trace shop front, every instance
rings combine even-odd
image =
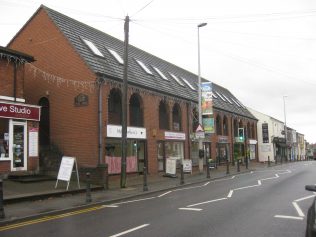
[[[144,166],[148,167],[147,160],[147,155],[146,132],[146,128],[132,127],[127,127],[127,144],[126,167],[126,173],[142,173]],[[105,161],[108,165],[108,170],[109,174],[121,174],[121,164],[122,144],[121,140],[122,134],[122,127],[118,125],[107,125],[107,136],[105,144]]]
[[[257,140],[251,139],[249,139],[248,142],[248,156],[250,160],[256,160],[256,152]]]
[[[216,149],[216,158],[217,164],[221,165],[222,164],[226,164],[227,158],[231,156],[229,154],[229,150],[228,137],[226,136],[218,136],[217,140]]]
[[[13,103],[15,102],[0,101],[0,171],[3,173],[7,173],[17,171],[38,171],[38,122],[40,119],[40,107],[32,105]]]
[[[276,163],[281,162],[285,160],[286,160],[286,148],[287,150],[286,142],[285,138],[281,137],[274,137],[272,141],[273,142],[274,152],[274,158]]]
[[[184,151],[185,133],[173,132],[168,132],[166,131],[164,135],[165,140],[157,142],[157,147],[158,171],[166,171],[166,163],[168,159],[173,160],[175,160],[176,167],[180,167],[179,166],[184,158]]]

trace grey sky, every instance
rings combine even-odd
[[[201,52],[201,72],[203,77],[227,88],[245,105],[280,120],[284,122],[283,95],[287,95],[286,102],[286,116],[288,126],[305,135],[308,142],[316,143],[316,127],[315,123],[316,111],[314,104],[316,100],[316,65],[316,1],[306,0],[206,0],[185,1],[181,0],[101,0],[79,1],[45,0],[41,1],[7,0],[0,0],[1,13],[0,18],[0,45],[4,47],[32,15],[41,4],[45,5],[118,38],[123,40],[123,20],[127,14],[131,17],[130,32],[130,40],[131,44],[192,72],[197,74],[197,24],[207,22],[207,26],[200,28]]]

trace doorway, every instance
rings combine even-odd
[[[9,154],[11,162],[11,169],[12,171],[16,171],[27,170],[27,127],[27,123],[25,122],[20,122],[10,120],[10,133],[9,131],[10,136],[9,141]]]

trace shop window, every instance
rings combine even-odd
[[[226,116],[224,116],[223,121],[223,135],[228,136],[228,120]]]
[[[216,134],[218,135],[222,135],[222,129],[221,118],[218,114],[216,117],[216,126],[215,124],[216,128]]]
[[[130,124],[131,126],[142,127],[144,126],[143,121],[143,110],[141,102],[141,97],[137,94],[133,94],[130,99],[129,107],[130,119]]]
[[[9,157],[9,121],[8,119],[0,118],[0,160],[3,159],[8,159]]]
[[[162,101],[161,101],[159,105],[159,127],[160,129],[169,130],[169,115],[166,102]]]
[[[182,130],[181,121],[181,110],[179,105],[177,104],[176,103],[173,107],[172,117],[173,121],[172,122],[173,130],[177,131],[181,131]]]
[[[142,141],[130,139],[127,142],[126,166],[126,172],[129,173],[142,172],[145,162],[145,141]],[[105,149],[105,161],[108,165],[108,170],[109,174],[121,174],[121,160],[122,148],[120,139],[107,139]]]
[[[42,146],[49,146],[50,144],[50,121],[49,104],[49,100],[46,98],[44,97],[39,100],[39,104],[41,107],[41,116],[39,124],[40,129],[39,130],[39,145]]]
[[[179,167],[180,164],[184,158],[184,143],[182,142],[171,142],[164,141],[166,142],[158,142],[157,147],[158,152],[157,156],[158,160],[158,170],[160,171],[164,171],[165,169],[166,159],[176,159],[177,161],[177,166]]]
[[[112,89],[109,96],[108,103],[108,124],[113,124],[120,125],[122,122],[122,103],[121,94],[120,90],[116,89]]]

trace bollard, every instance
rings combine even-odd
[[[104,187],[107,191],[109,188],[109,177],[108,168],[108,164],[106,164],[105,167],[105,179],[106,177],[105,183],[105,187]]]
[[[90,185],[90,174],[88,171],[86,174],[86,180],[87,184],[86,189],[86,203],[88,203],[92,202],[91,192]]]
[[[238,159],[237,162],[237,172],[240,172],[240,159]]]
[[[270,160],[270,156],[268,156],[268,167],[272,166],[271,165]]]
[[[207,165],[206,163],[207,169],[207,174],[206,178],[209,179],[210,177],[210,169],[211,169],[210,165],[211,165],[209,161],[209,159],[206,160]]]
[[[5,217],[4,209],[3,204],[3,181],[4,180],[0,179],[0,219],[4,219]]]
[[[229,161],[227,157],[226,162],[226,173],[227,175],[230,174],[229,167]]]
[[[248,156],[246,154],[246,163],[245,161],[246,165],[246,169],[248,169]]]
[[[184,183],[184,175],[183,168],[183,164],[181,164],[180,169],[181,169],[180,173],[181,173],[180,185],[183,185]]]
[[[147,169],[145,165],[143,168],[143,191],[148,191],[147,178]]]

